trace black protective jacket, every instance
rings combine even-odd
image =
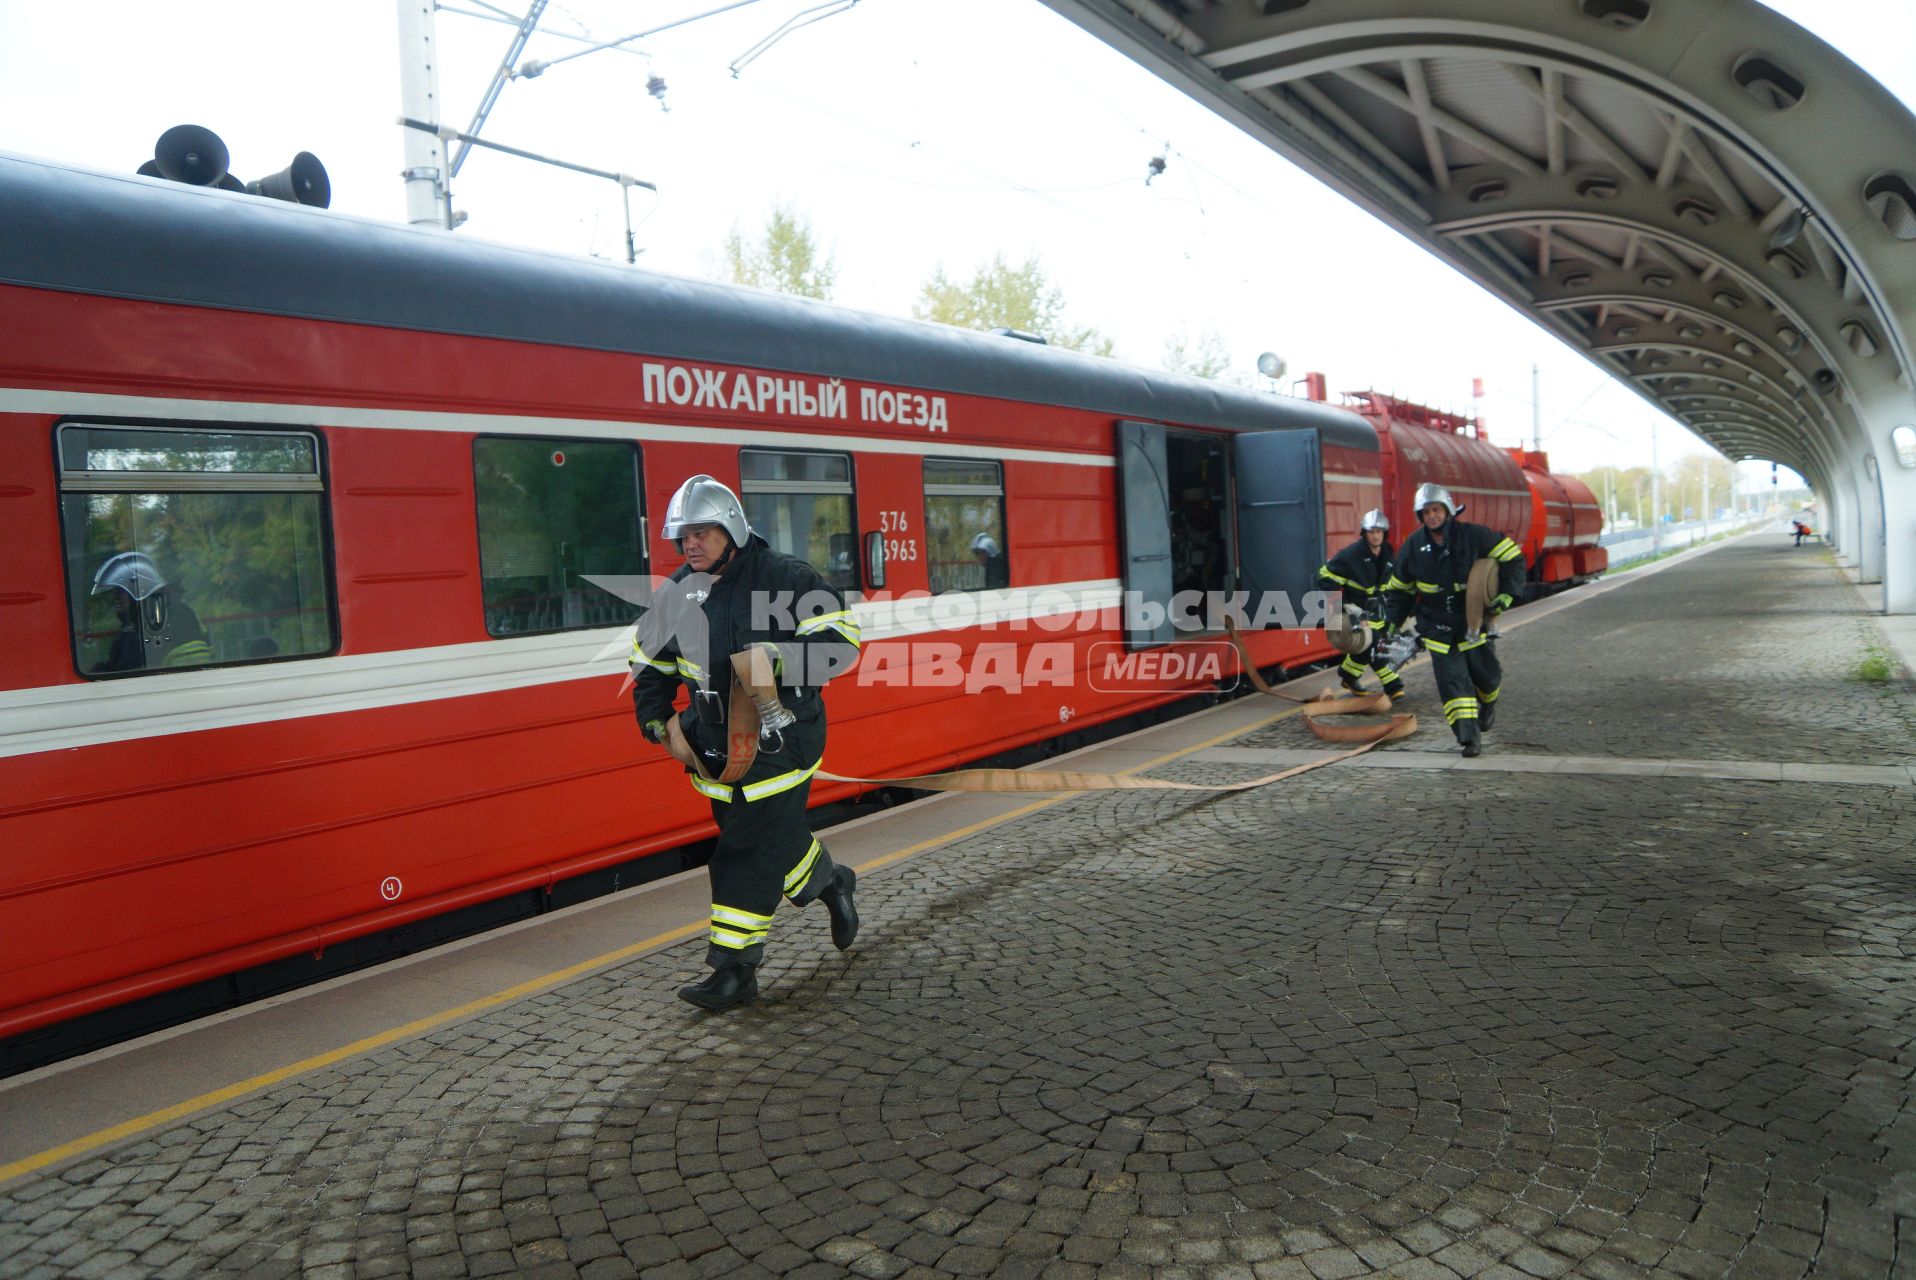
[[[677,689],[683,684],[691,693],[691,707],[682,724],[696,749],[724,752],[724,720],[733,681],[730,655],[757,644],[774,645],[781,702],[804,723],[819,721],[824,714],[818,686],[855,663],[861,640],[858,623],[841,596],[809,563],[774,550],[754,533],[717,576],[682,566],[655,595],[650,609],[638,620],[632,656],[634,710],[641,726],[670,718]]]
[[[1419,632],[1428,639],[1454,644],[1466,634],[1465,599],[1469,571],[1478,560],[1487,556],[1499,562],[1498,592],[1515,600],[1524,588],[1525,568],[1520,545],[1484,525],[1460,521],[1453,517],[1445,526],[1440,543],[1422,526],[1409,538],[1399,554],[1384,594],[1385,618],[1391,626],[1401,625],[1415,608]]]
[[[174,603],[164,596],[156,596],[136,606],[140,613],[122,624],[106,660],[92,668],[98,673],[186,667],[206,664],[212,660],[213,654],[203,627],[194,611],[184,603]],[[158,628],[149,633],[144,625],[155,620]]]
[[[1333,555],[1319,570],[1317,584],[1321,590],[1341,590],[1346,603],[1359,605],[1371,619],[1381,617],[1382,595],[1391,577],[1393,550],[1387,538],[1377,553],[1372,552],[1366,539],[1361,534],[1358,539]]]

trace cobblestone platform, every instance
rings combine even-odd
[[[1425,668],[1408,677],[1425,731],[1388,751],[1445,768],[1335,767],[1252,793],[1108,793],[1069,798],[865,878],[865,933],[847,956],[829,950],[822,913],[780,915],[760,1003],[721,1017],[693,1013],[671,996],[704,948],[695,941],[290,1082],[0,1192],[0,1274],[11,1276],[692,1276],[1399,1277],[1916,1277],[1916,825],[1910,788],[1884,777],[1793,782],[1755,766],[1916,764],[1916,708],[1905,686],[1852,680],[1874,627],[1826,555],[1759,534],[1540,614],[1502,641],[1509,694],[1484,759],[1453,762]],[[1257,776],[1256,753],[1312,749],[1300,724],[1282,722],[1156,771],[1166,777]]]

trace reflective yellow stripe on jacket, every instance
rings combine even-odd
[[[827,629],[834,630],[855,647],[862,647],[862,631],[851,610],[840,610],[819,615],[804,621],[795,628],[795,635],[801,637],[812,635]]]
[[[732,789],[731,785],[708,781],[695,774],[687,774],[688,778],[695,790],[711,799],[723,803],[732,803]]]
[[[207,664],[213,659],[212,647],[204,640],[193,640],[182,643],[170,650],[166,656],[165,663],[168,667],[175,667]]]
[[[791,771],[739,788],[748,803],[790,790],[809,780],[820,766],[822,760],[806,768]]]
[[[629,661],[634,666],[644,666],[668,675],[674,674],[676,669],[672,662],[656,659],[647,654],[635,639],[632,648],[632,653]]]
[[[822,764],[822,760],[806,768],[794,770],[736,788],[726,784],[708,781],[695,774],[688,774],[688,779],[696,790],[714,800],[724,803],[732,803],[736,792],[748,803],[788,791],[808,781]]]

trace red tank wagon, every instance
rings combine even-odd
[[[236,194],[0,158],[0,653],[0,1038],[485,904],[677,848],[710,832],[709,809],[662,752],[643,743],[621,692],[632,606],[602,584],[677,566],[646,525],[687,475],[705,471],[740,491],[755,527],[851,592],[867,645],[859,669],[830,686],[830,767],[880,776],[949,768],[1214,688],[1219,641],[1176,616],[1118,616],[1121,591],[1163,606],[1179,591],[1297,591],[1382,492],[1377,435],[1354,414],[1015,341],[372,222]],[[1249,637],[1260,666],[1299,666],[1331,656],[1322,632],[1288,628]],[[1145,648],[1187,656],[1140,684],[1095,680],[1101,655]],[[1460,440],[1430,449],[1463,462],[1499,502],[1515,486]]]
[[[1575,477],[1550,473],[1547,454],[1513,447],[1508,451],[1519,464],[1532,494],[1529,533],[1523,544],[1533,583],[1549,588],[1562,587],[1597,576],[1608,567],[1608,553],[1599,543],[1603,522],[1602,509],[1589,487]]]
[[[1482,438],[1477,421],[1371,391],[1346,394],[1345,403],[1374,427],[1380,444],[1383,508],[1393,527],[1392,543],[1400,545],[1417,518],[1410,507],[1417,486],[1431,481],[1449,489],[1472,521],[1509,535],[1523,547],[1531,596],[1598,576],[1608,565],[1607,552],[1597,543],[1602,530],[1602,510],[1587,486],[1576,478],[1550,473],[1546,453],[1494,446]],[[1324,378],[1314,374],[1306,379],[1312,398],[1324,399]]]

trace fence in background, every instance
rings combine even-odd
[[[1681,550],[1715,536],[1744,529],[1763,523],[1781,521],[1783,517],[1762,513],[1740,513],[1734,516],[1708,520],[1696,520],[1662,525],[1660,532],[1645,528],[1603,533],[1598,541],[1609,551],[1610,566],[1614,568],[1662,551]]]

